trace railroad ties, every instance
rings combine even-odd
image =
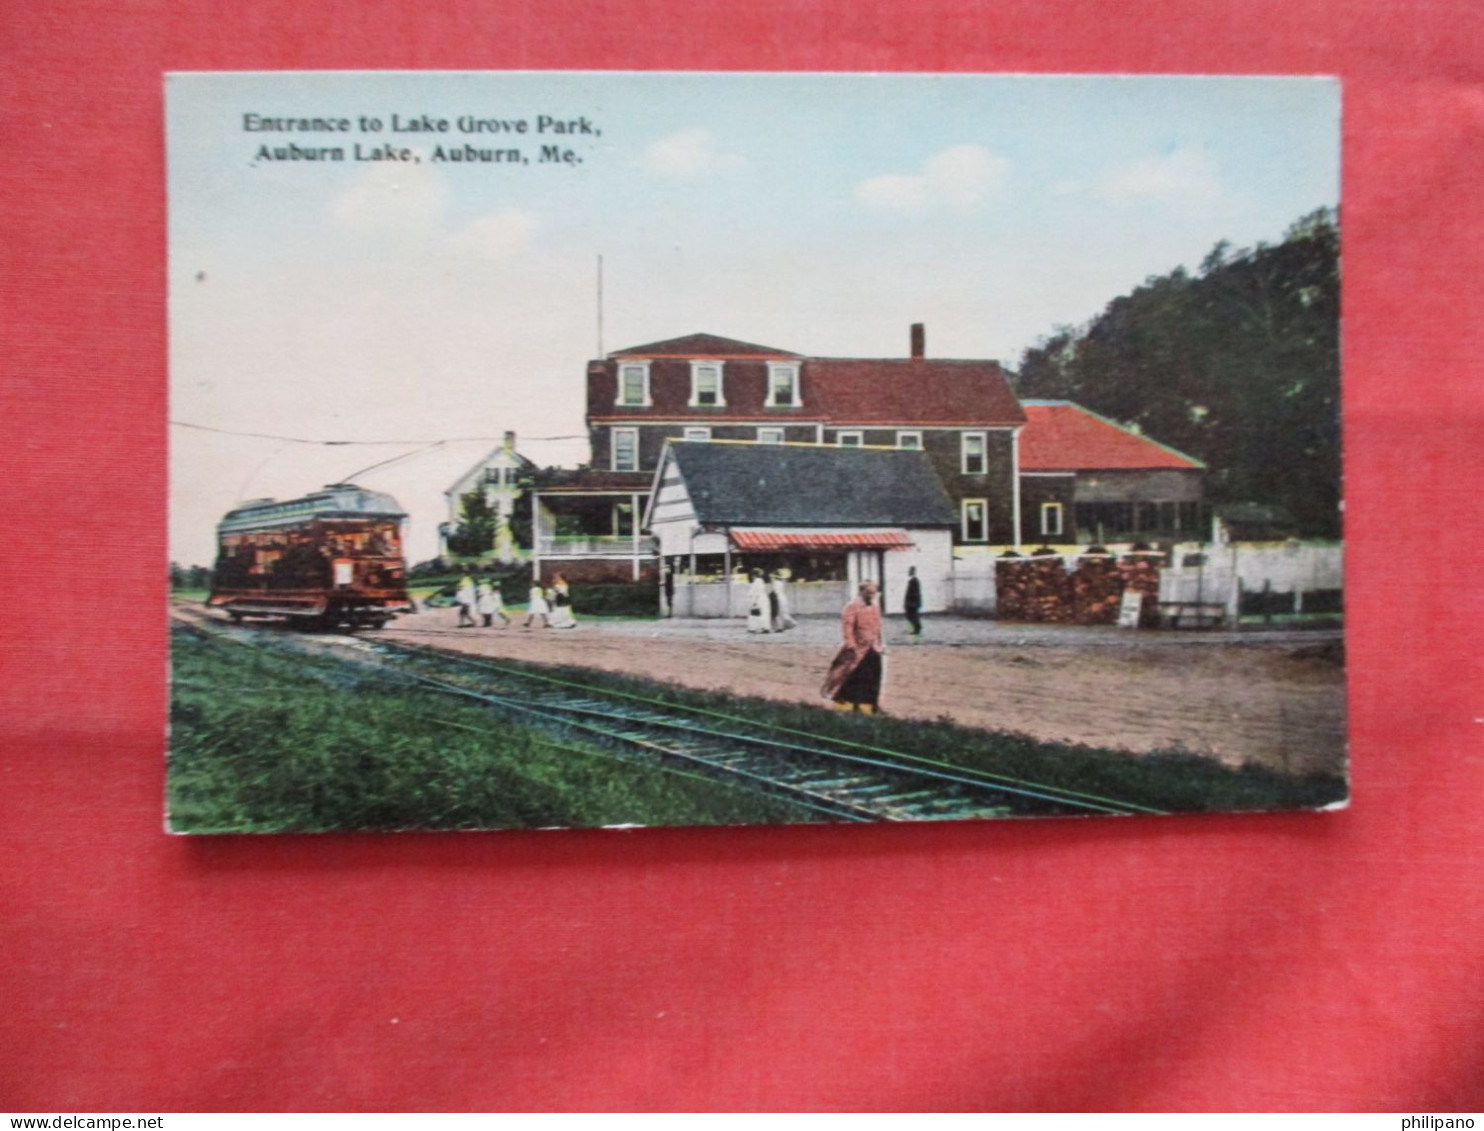
[[[358,639],[352,644],[406,679],[433,690],[482,703],[502,713],[595,740],[617,756],[701,774],[785,798],[807,810],[835,820],[872,821],[952,820],[1040,815],[1156,813],[1146,807],[820,736],[536,673],[419,645]]]

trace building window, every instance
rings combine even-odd
[[[987,511],[987,499],[964,499],[961,504],[961,524],[963,542],[988,542]]]
[[[649,380],[649,362],[641,363],[624,363],[619,366],[618,396],[616,403],[621,406],[648,407],[651,405]]]
[[[758,428],[757,433],[757,442],[764,444],[784,444],[784,430],[780,428]]]
[[[638,458],[638,430],[631,428],[614,428],[612,432],[612,471],[635,471],[639,469]]]
[[[961,435],[961,472],[966,475],[983,475],[987,472],[986,434],[982,432],[966,432]]]
[[[632,503],[615,503],[613,509],[613,533],[615,537],[626,538],[632,538],[634,533],[634,509]]]
[[[922,433],[917,431],[898,431],[896,438],[896,447],[901,450],[923,450]]]
[[[725,402],[722,381],[722,362],[691,362],[692,393],[690,407],[725,407]]]
[[[766,402],[766,407],[799,407],[802,403],[799,390],[799,365],[792,363],[768,363],[768,396]]]
[[[684,439],[687,441],[709,441],[711,438],[711,428],[692,427],[684,429]]]
[[[863,434],[859,431],[841,431],[836,433],[836,444],[840,447],[861,447],[863,443]]]
[[[1049,502],[1041,504],[1040,512],[1041,518],[1040,533],[1044,536],[1060,536],[1063,532],[1063,504],[1059,502]]]

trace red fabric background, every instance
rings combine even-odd
[[[451,4],[425,14],[409,3],[11,3],[0,6],[0,274],[6,506],[0,785],[0,1108],[58,1110],[462,1108],[1375,1108],[1418,1111],[1484,1107],[1484,936],[1481,600],[1467,578],[1480,530],[1481,332],[1484,9],[1475,3],[1293,0],[1190,4],[1178,0],[859,3],[844,1]],[[1345,79],[1345,380],[1354,808],[1329,815],[882,828],[185,840],[161,835],[166,338],[161,73],[173,69],[498,68],[862,69],[1340,73]]]

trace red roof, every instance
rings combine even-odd
[[[743,349],[766,350],[710,335],[693,335],[617,353],[588,365],[588,421],[608,423],[622,419],[693,420],[699,423],[770,420],[780,423],[822,421],[833,426],[1015,426],[1026,419],[997,362],[987,360],[802,358],[784,353],[743,353]],[[723,383],[725,405],[705,408],[691,406],[691,360],[724,358]],[[626,358],[649,358],[650,406],[615,405],[619,362]],[[801,405],[793,408],[768,406],[768,360],[799,361]]]
[[[1137,470],[1152,469],[1203,469],[1205,465],[1199,461],[1068,401],[1027,401],[1023,404],[1027,422],[1020,435],[1019,458],[1021,471]]]
[[[867,548],[893,550],[911,548],[916,544],[904,529],[886,530],[837,532],[733,528],[730,532],[731,541],[738,550],[760,552],[789,550],[806,551],[823,551]]]
[[[792,352],[706,333],[696,333],[680,337],[613,351],[608,356],[614,358],[634,358],[677,357],[700,360],[705,359],[744,357],[791,359],[801,356]]]
[[[803,364],[801,382],[805,413],[816,414],[835,424],[1004,425],[1020,424],[1026,419],[997,362],[988,360],[903,359],[822,359],[807,359]]]

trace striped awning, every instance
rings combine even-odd
[[[876,529],[849,531],[827,531],[763,529],[757,528],[732,528],[729,535],[736,550],[754,552],[799,551],[843,551],[863,549],[892,550],[911,549],[915,544],[908,532],[902,529]]]

